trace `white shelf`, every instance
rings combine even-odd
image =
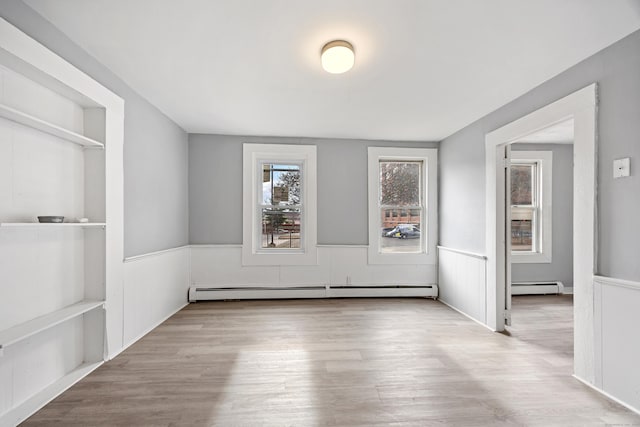
[[[106,227],[106,223],[35,223],[37,222],[30,223],[19,223],[10,222],[6,223],[0,223],[0,227],[62,227],[64,228],[69,227],[92,228],[102,228]]]
[[[0,357],[4,348],[9,346],[47,329],[99,307],[104,306],[105,301],[82,301],[45,315],[36,318],[7,329],[0,331]]]
[[[73,385],[103,364],[103,361],[84,363],[52,384],[37,393],[19,405],[0,416],[0,425],[15,426],[22,422]]]
[[[19,123],[44,132],[48,133],[52,135],[83,146],[88,147],[104,148],[104,144],[80,134],[71,131],[54,124],[45,121],[2,104],[0,104],[0,116],[12,121]]]

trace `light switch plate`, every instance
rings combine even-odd
[[[616,178],[626,177],[630,176],[630,158],[623,158],[614,160],[613,165],[613,177]]]

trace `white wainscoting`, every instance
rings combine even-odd
[[[454,309],[484,325],[487,325],[486,312],[486,256],[444,247],[438,246],[438,274],[439,300]]]
[[[189,245],[133,257],[125,259],[124,268],[124,308],[123,349],[129,346],[156,327],[187,304],[187,297],[190,269],[190,254]]]
[[[228,287],[240,288],[245,287],[307,287],[331,285],[336,286],[381,286],[404,285],[436,285],[436,265],[425,264],[417,265],[368,265],[367,260],[367,246],[318,245],[318,264],[311,266],[242,266],[242,245],[191,245],[191,286],[204,286],[213,288]]]
[[[595,345],[596,387],[609,396],[636,412],[640,413],[640,370],[638,366],[640,358],[640,282],[636,282],[600,276],[594,276],[594,295]]]

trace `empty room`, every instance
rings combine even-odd
[[[1,0],[0,5],[0,426],[640,426],[640,263],[636,252],[640,241],[640,0],[329,0],[321,1],[245,0]]]

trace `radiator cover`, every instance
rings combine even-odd
[[[262,287],[258,286],[250,287],[214,287],[203,285],[191,286],[188,293],[189,302],[194,302],[208,300],[270,299],[317,298],[372,297],[411,297],[438,298],[438,287],[434,284],[430,285],[403,285],[357,286],[353,285],[349,286],[334,286],[328,285],[324,286],[284,287]]]

